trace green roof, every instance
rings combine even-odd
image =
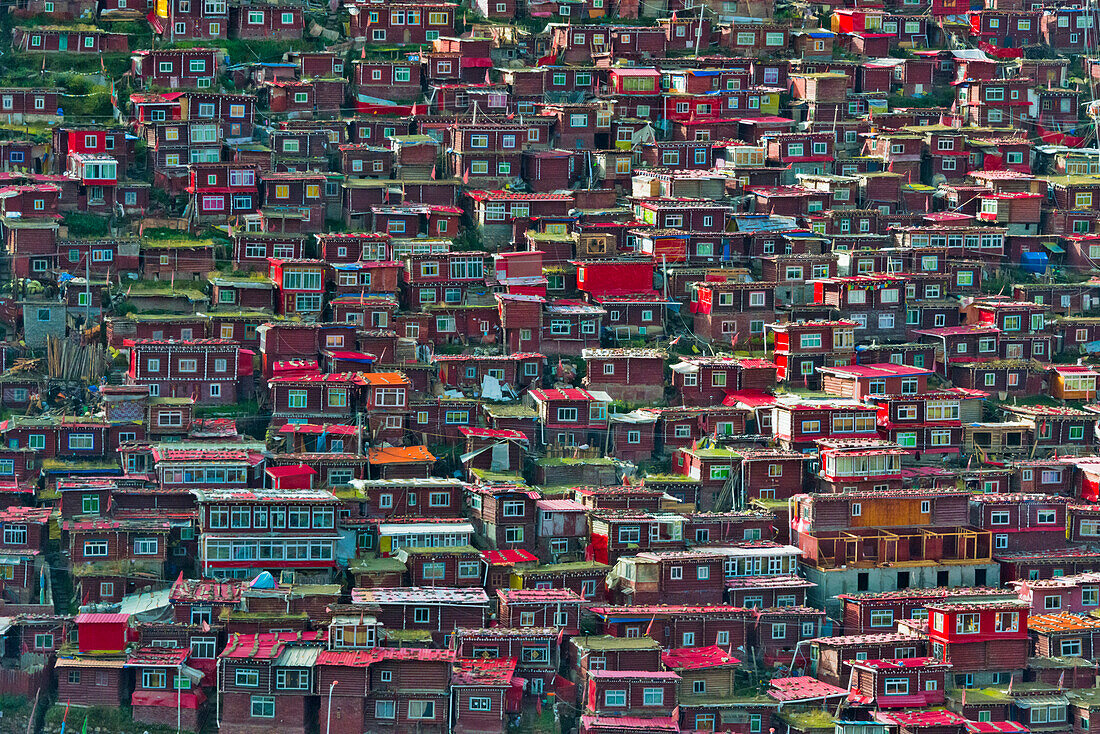
[[[276,621],[291,620],[306,620],[309,618],[306,612],[297,613],[285,612],[251,612],[227,609],[221,612],[219,619],[225,621],[237,621],[239,622],[272,620]]]
[[[574,636],[573,641],[579,648],[604,651],[609,650],[662,649],[659,642],[647,636],[631,638],[607,636]]]
[[[161,576],[161,563],[153,561],[131,560],[124,560],[105,561],[90,563],[86,562],[72,565],[72,576],[79,577],[102,575],[134,575],[147,576],[159,580]]]
[[[788,508],[788,503],[786,499],[762,498],[754,498],[751,503],[769,510],[784,509]]]
[[[966,693],[968,704],[975,705],[982,705],[1004,703],[1008,703],[1012,702],[1013,698],[1007,695],[1004,691],[994,688],[984,688],[982,689],[966,689]],[[961,700],[962,693],[961,690],[948,692],[948,698],[953,700],[957,699]]]
[[[568,234],[560,234],[548,232],[527,232],[526,235],[529,239],[536,241],[571,241],[572,237]]]
[[[585,465],[614,465],[617,463],[615,459],[608,457],[594,457],[592,458],[543,458],[538,460],[538,465],[543,467],[556,466]]]
[[[815,730],[826,729],[833,733],[835,719],[829,712],[819,709],[812,709],[805,711],[792,711],[788,710],[779,712],[779,717],[792,726],[802,730]]]
[[[497,472],[475,468],[470,470],[474,476],[483,481],[491,483],[509,483],[526,484],[521,474],[517,472]]]
[[[349,563],[349,570],[353,573],[378,573],[397,572],[404,573],[407,569],[405,563],[394,557],[388,557],[384,558],[360,558],[354,560]]]
[[[538,418],[538,412],[533,408],[519,404],[487,404],[483,407],[489,415],[493,417],[528,418]]]
[[[409,630],[385,629],[382,633],[386,639],[401,642],[432,642],[432,634],[430,630]]]
[[[295,584],[290,587],[290,595],[296,597],[307,596],[330,595],[337,595],[341,593],[343,589],[340,584]]]
[[[738,450],[726,448],[708,448],[704,449],[696,449],[692,452],[701,457],[708,458],[742,458]]]
[[[481,553],[471,545],[463,545],[465,546],[443,547],[404,547],[399,550],[409,554],[440,555],[454,555],[476,553]]]
[[[175,238],[153,239],[143,240],[140,245],[142,249],[153,248],[180,248],[213,247],[215,243],[211,239],[194,239],[182,237],[173,237]]]
[[[105,460],[90,458],[86,459],[72,459],[70,460],[53,458],[42,459],[42,468],[46,470],[67,470],[71,471],[92,470],[117,470],[121,472],[120,466],[117,461]]]
[[[686,475],[660,474],[649,474],[644,477],[645,481],[681,483],[700,483],[700,479],[695,479]]]

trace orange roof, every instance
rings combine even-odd
[[[1030,616],[1028,620],[1028,629],[1043,633],[1053,633],[1092,630],[1100,630],[1100,621],[1085,614],[1077,614],[1066,612],[1060,612],[1034,616]]]
[[[366,382],[370,385],[382,386],[391,385],[406,385],[410,382],[403,372],[368,372],[361,375]]]
[[[435,462],[435,457],[423,446],[413,446],[409,447],[384,447],[369,450],[368,456],[370,464],[389,464],[423,462]]]

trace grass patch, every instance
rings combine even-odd
[[[108,223],[107,219],[98,215],[78,212],[67,212],[63,215],[62,224],[67,227],[69,238],[81,238],[104,237],[108,234]]]
[[[225,405],[221,406],[217,405],[196,405],[194,408],[194,413],[196,417],[206,418],[229,417],[236,417],[242,415],[257,415],[258,411],[258,404],[256,400],[239,401],[231,405]]]
[[[170,48],[182,49],[191,48],[217,48],[224,49],[232,64],[259,62],[282,62],[284,53],[295,51],[306,51],[323,50],[323,39],[304,38],[299,40],[253,40],[231,39],[213,39],[190,41],[182,41],[166,46]]]
[[[69,711],[66,729],[72,731],[81,731],[86,716],[89,730],[97,728],[113,732],[141,731],[151,734],[175,734],[175,727],[168,727],[152,724],[133,722],[130,706],[125,705],[118,708],[94,707],[80,707]],[[65,716],[66,705],[59,703],[50,707],[45,714],[45,723],[56,727],[60,725]]]

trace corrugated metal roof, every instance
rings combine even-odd
[[[274,661],[274,665],[282,667],[313,667],[321,651],[319,647],[306,647],[288,646],[282,651]]]
[[[116,624],[128,622],[130,615],[117,613],[83,613],[76,616],[75,620],[76,624]]]

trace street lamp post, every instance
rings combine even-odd
[[[331,712],[332,696],[333,690],[338,683],[338,680],[333,680],[329,686],[327,707],[326,726],[326,734],[330,734],[331,722]]]

